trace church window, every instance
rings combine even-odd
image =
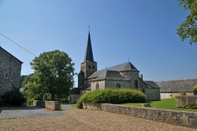
[[[118,82],[116,85],[116,88],[121,88],[121,86]]]
[[[142,91],[145,95],[145,89],[144,89]]]
[[[135,89],[138,89],[138,82],[139,81],[135,80]]]
[[[96,86],[96,90],[99,90],[99,83],[97,83]]]

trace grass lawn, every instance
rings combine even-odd
[[[176,107],[176,103],[175,98],[171,98],[167,99],[163,99],[160,101],[153,101],[147,102],[150,104],[151,108],[167,109],[175,110],[184,111],[193,112],[197,112],[197,109],[192,109],[178,108]],[[120,105],[131,106],[140,106],[140,103],[125,103],[123,104]]]

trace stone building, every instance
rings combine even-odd
[[[160,90],[159,86],[152,81],[144,81],[142,75],[139,76],[139,70],[130,62],[126,62],[122,64],[117,65],[101,70],[97,70],[97,64],[94,60],[92,49],[90,33],[89,32],[88,37],[85,58],[83,63],[81,63],[80,72],[78,75],[78,88],[74,88],[70,93],[70,101],[71,103],[75,103],[82,93],[87,92],[85,91],[90,91],[108,88],[129,88],[139,90],[143,92],[147,97],[147,100],[160,100]]]
[[[175,98],[175,96],[179,96],[184,93],[184,94],[189,95],[193,95],[193,88],[197,83],[197,77],[196,79],[192,79],[178,80],[174,80],[166,81],[156,82],[157,86],[158,84],[160,88],[160,91],[161,99],[170,98]]]
[[[18,88],[20,88],[20,80],[21,70],[21,66],[23,62],[22,62],[11,54],[5,50],[1,47],[0,48],[0,100],[1,98],[1,97],[4,93],[13,89],[13,87]]]

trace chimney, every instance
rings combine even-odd
[[[143,81],[143,74],[140,74],[140,77]]]

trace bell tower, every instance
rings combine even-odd
[[[97,71],[97,62],[94,61],[92,47],[91,42],[91,38],[90,33],[89,31],[88,36],[86,51],[84,61],[85,62],[81,63],[81,67],[80,71],[81,70],[78,76],[78,87],[79,87],[85,84],[88,84],[88,77],[93,73],[96,71]]]

